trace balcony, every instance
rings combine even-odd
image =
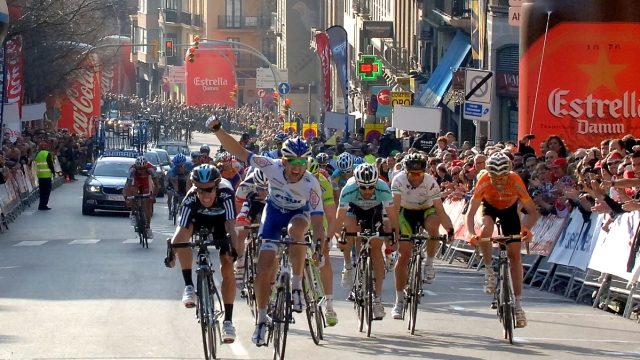
[[[218,18],[218,28],[221,29],[265,29],[271,27],[271,18],[264,16],[237,16],[220,15]]]
[[[191,14],[191,25],[197,27],[202,27],[203,25],[202,16],[200,15],[195,14]]]
[[[264,61],[263,61],[255,56],[243,54],[241,54],[237,56],[236,61],[236,67],[239,68],[245,68],[254,69],[258,67],[262,67],[265,66]]]
[[[191,24],[191,14],[186,12],[180,12],[179,21],[182,24],[190,26]]]
[[[174,9],[161,9],[160,13],[161,17],[160,22],[164,21],[166,23],[177,23],[178,21],[178,12]]]

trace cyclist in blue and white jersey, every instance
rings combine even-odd
[[[241,159],[246,159],[246,163],[261,170],[269,181],[269,194],[262,218],[259,233],[263,241],[258,258],[257,271],[255,282],[257,307],[258,311],[255,330],[251,341],[258,346],[266,346],[267,311],[273,280],[277,269],[276,254],[281,236],[281,230],[286,226],[292,241],[302,242],[311,223],[317,253],[324,237],[322,191],[318,180],[306,170],[307,158],[311,153],[309,145],[300,138],[289,139],[284,142],[281,150],[283,157],[279,159],[273,159],[256,155],[248,151],[236,140],[222,129],[220,121],[214,117],[210,117],[206,124],[215,134],[223,147],[232,154]],[[289,250],[292,271],[291,286],[292,311],[301,313],[305,307],[304,296],[302,290],[302,277],[306,255],[306,246],[291,246]]]
[[[394,207],[393,198],[389,186],[382,180],[378,178],[378,170],[374,165],[366,163],[359,166],[354,170],[354,176],[349,179],[340,194],[338,209],[335,224],[344,224],[347,232],[354,232],[361,231],[358,221],[363,221],[362,230],[367,229],[374,231],[383,231],[383,210],[388,214],[390,229],[387,225],[387,233],[393,231],[399,240],[399,220]],[[373,306],[373,320],[382,320],[385,314],[381,300],[382,288],[385,271],[382,247],[382,238],[372,238],[370,243],[373,268],[375,283],[375,294]],[[342,286],[349,288],[353,285],[353,273],[350,250],[353,245],[353,238],[348,237],[346,245],[342,245],[344,250],[344,267],[342,275]],[[356,249],[360,246],[360,241],[356,238]]]
[[[283,157],[283,155],[281,151],[283,144],[289,137],[288,135],[282,132],[281,132],[276,135],[274,141],[275,139],[276,148],[268,152],[268,156],[271,158],[275,159],[279,159]]]
[[[352,177],[353,173],[353,156],[346,152],[344,152],[338,156],[337,162],[337,168],[331,175],[331,181],[334,191],[334,198],[337,199],[339,198],[341,189],[344,187],[348,179]]]

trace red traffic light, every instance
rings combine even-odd
[[[194,47],[190,47],[188,50],[189,54],[194,54],[196,50],[196,48]]]
[[[200,40],[200,36],[196,35],[193,37],[193,41],[195,42],[199,42]]]

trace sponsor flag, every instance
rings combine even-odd
[[[375,139],[380,139],[385,129],[385,125],[383,124],[374,124],[368,123],[370,124],[365,124],[364,129],[365,127],[365,138],[367,142],[371,142]]]
[[[17,103],[19,116],[22,119],[22,115],[24,74],[24,67],[22,43],[22,37],[18,35],[8,40],[5,46],[6,51],[5,55],[6,77],[6,103],[10,104]]]
[[[61,111],[58,128],[66,128],[71,132],[89,137],[93,135],[93,119],[100,117],[100,107],[101,93],[100,74],[98,67],[98,58],[96,54],[90,54],[79,67],[71,73],[71,79],[62,96]]]
[[[302,124],[302,134],[305,139],[308,140],[314,137],[317,137],[318,131],[318,124],[316,123],[306,123]]]
[[[231,107],[236,107],[236,99],[230,96],[237,88],[235,69],[236,56],[232,48],[227,45],[221,45],[209,44],[202,42],[196,52],[194,62],[185,61],[186,91],[186,105],[190,106],[197,105],[211,105],[216,104]]]
[[[317,32],[315,36],[316,46],[316,51],[320,61],[321,69],[321,75],[323,91],[323,111],[331,111],[332,107],[331,84],[331,73],[330,69],[331,53],[331,49],[329,43],[329,39],[326,33],[322,32]]]

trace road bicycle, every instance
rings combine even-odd
[[[224,315],[224,309],[220,294],[214,280],[214,273],[208,247],[214,247],[219,250],[227,247],[231,251],[230,239],[214,239],[212,233],[209,229],[203,228],[198,234],[194,234],[191,242],[187,243],[171,244],[170,239],[167,240],[167,256],[164,264],[170,267],[175,258],[172,249],[179,248],[192,248],[197,249],[197,267],[196,294],[197,298],[196,317],[201,326],[202,340],[205,359],[216,359],[217,345],[222,342],[220,327],[220,320]]]
[[[367,337],[371,336],[372,323],[373,319],[373,300],[375,296],[374,283],[373,266],[370,255],[370,238],[381,238],[394,235],[393,233],[375,232],[369,229],[366,229],[360,232],[347,232],[343,226],[339,242],[346,245],[346,237],[351,236],[355,236],[361,239],[361,245],[358,254],[356,265],[355,277],[350,296],[354,301],[354,309],[356,310],[358,318],[358,326],[359,332],[363,331],[365,324]],[[362,229],[362,220],[359,225]]]
[[[507,245],[511,243],[521,243],[522,235],[515,235],[505,236],[501,235],[501,229],[499,223],[496,223],[498,230],[498,236],[486,238],[480,238],[478,242],[490,242],[499,245],[500,249],[497,261],[498,275],[496,286],[496,290],[490,307],[497,310],[497,315],[503,326],[503,336],[513,345],[513,332],[515,325],[515,298],[510,270],[510,263],[507,254]],[[529,245],[527,242],[527,253],[529,253]]]
[[[255,299],[255,280],[257,269],[257,263],[260,244],[258,233],[259,224],[253,224],[242,227],[245,230],[250,230],[247,236],[245,243],[246,243],[244,255],[244,262],[243,287],[240,294],[246,301],[251,311],[254,318],[257,316],[257,305]]]
[[[307,256],[305,260],[305,266],[303,274],[303,291],[306,303],[306,316],[310,332],[313,341],[317,346],[323,338],[323,329],[327,326],[322,309],[322,305],[325,294],[318,266],[313,258],[313,253],[310,246],[307,249]],[[311,236],[307,234],[307,243],[311,245]],[[321,252],[318,248],[317,253]]]
[[[172,220],[174,226],[177,224],[178,212],[180,208],[184,196],[174,191],[173,190],[173,195],[170,197],[171,201],[169,205],[169,220]]]
[[[401,317],[404,319],[407,312],[409,313],[407,329],[414,335],[418,309],[423,293],[422,267],[428,241],[441,241],[446,244],[448,238],[446,235],[434,236],[427,236],[423,228],[421,226],[416,233],[408,237],[401,237],[400,241],[410,241],[413,243],[412,252],[409,265],[408,280],[404,290],[405,294],[405,299]]]
[[[144,210],[143,203],[144,199],[149,199],[151,195],[135,195],[126,198],[133,201],[132,208],[131,212],[135,219],[134,231],[138,234],[139,240],[140,245],[144,248],[148,248],[148,242],[147,225],[146,216]]]

